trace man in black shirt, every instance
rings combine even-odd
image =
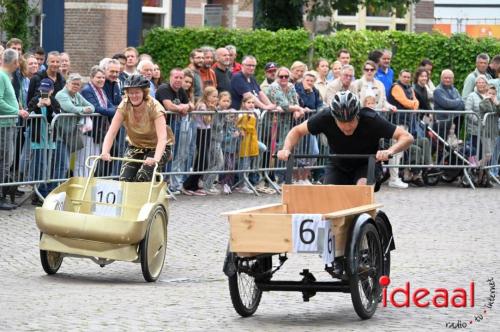
[[[187,93],[182,87],[184,76],[183,70],[179,68],[175,68],[170,71],[169,82],[159,86],[156,92],[156,98],[164,107],[168,111],[176,113],[175,117],[169,114],[166,116],[168,125],[172,128],[175,136],[175,141],[173,154],[175,159],[172,161],[171,172],[177,172],[188,171],[189,168],[187,164],[188,153],[185,149],[189,146],[191,138],[189,137],[188,130],[190,121],[187,113],[194,109],[194,105],[189,100]],[[178,194],[183,180],[183,175],[171,175],[170,189],[173,194]]]
[[[216,76],[217,84],[217,89],[219,93],[226,91],[230,92],[231,88],[231,79],[232,75],[229,67],[231,63],[229,51],[224,48],[218,48],[215,53],[216,58],[216,62],[213,67]]]
[[[285,140],[283,149],[278,152],[278,159],[287,160],[293,148],[302,137],[310,133],[314,135],[322,133],[327,137],[331,154],[375,154],[378,161],[386,161],[391,155],[405,150],[413,143],[413,137],[407,131],[388,122],[371,109],[367,108],[360,109],[357,97],[349,91],[336,93],[330,108],[324,109],[306,121],[295,127],[289,132]],[[325,184],[354,184],[361,185],[366,184],[367,164],[367,159],[333,159],[328,162],[325,179]],[[394,138],[397,142],[386,150],[379,150],[379,142],[381,138]],[[377,162],[376,179],[381,172],[381,165]]]

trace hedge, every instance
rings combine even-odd
[[[290,66],[293,61],[300,60],[307,63],[310,47],[314,52],[314,58],[324,57],[330,60],[336,59],[336,52],[341,48],[348,48],[351,53],[351,62],[354,66],[358,77],[363,63],[367,58],[368,53],[375,49],[385,48],[392,49],[394,53],[392,66],[396,73],[403,68],[414,71],[422,58],[429,58],[434,62],[433,79],[434,83],[439,83],[439,75],[442,69],[449,68],[454,71],[456,85],[460,89],[465,78],[475,67],[475,58],[477,54],[484,52],[492,56],[500,53],[500,42],[491,38],[475,39],[462,34],[456,34],[450,37],[439,34],[422,33],[418,34],[396,31],[355,31],[345,30],[332,35],[320,35],[311,40],[309,32],[303,29],[272,32],[265,30],[243,30],[219,28],[177,28],[169,29],[155,28],[147,35],[144,44],[139,49],[141,53],[148,53],[158,62],[164,73],[174,67],[185,67],[188,63],[188,57],[191,50],[208,44],[216,48],[231,44],[237,46],[239,61],[244,54],[253,54],[258,59],[257,78],[263,80],[263,68],[266,62],[274,61],[281,65]]]

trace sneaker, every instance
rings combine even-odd
[[[404,189],[408,188],[408,184],[403,182],[400,178],[398,178],[394,180],[392,179],[389,180],[388,185],[390,187],[402,189]]]
[[[223,193],[226,195],[228,195],[232,193],[230,186],[228,184],[224,184],[223,189]]]
[[[202,189],[199,189],[195,191],[194,190],[193,195],[198,196],[206,196],[207,194],[207,192],[206,191]]]
[[[253,194],[254,192],[247,186],[242,186],[244,187],[239,187],[234,190],[239,193],[249,194]]]
[[[33,186],[29,185],[20,185],[18,188],[19,191],[25,192],[29,192],[33,191]]]
[[[172,195],[179,195],[181,194],[181,190],[177,188],[170,187],[169,190]]]
[[[186,188],[181,188],[181,190],[180,190],[182,194],[189,196],[193,196],[194,195],[194,191],[185,189]]]
[[[207,189],[206,192],[208,195],[217,195],[221,194],[221,191],[214,187],[212,189],[211,187],[208,191]]]
[[[308,185],[312,185],[312,182],[308,180],[310,179],[305,179],[304,181],[303,179],[303,184]]]

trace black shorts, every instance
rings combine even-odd
[[[368,170],[368,163],[355,168],[348,170],[342,168],[337,166],[329,165],[326,167],[326,171],[324,184],[351,185],[355,185],[359,179],[363,178],[367,178]],[[383,171],[382,167],[380,163],[375,163],[375,191],[378,191],[380,187]]]

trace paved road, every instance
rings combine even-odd
[[[144,283],[139,264],[117,262],[102,268],[88,260],[66,258],[59,273],[53,277],[45,275],[39,262],[38,249],[38,233],[34,221],[34,209],[29,205],[12,212],[0,211],[0,331],[34,330],[39,331],[82,331],[95,330],[118,331],[128,330],[167,331],[207,330],[214,331],[318,331],[327,330],[350,331],[414,331],[445,330],[446,322],[468,322],[467,330],[482,331],[500,331],[500,308],[497,301],[480,322],[469,323],[482,309],[490,290],[485,280],[492,276],[499,284],[500,192],[499,188],[475,190],[446,187],[438,187],[430,189],[397,190],[386,188],[376,196],[393,223],[397,248],[393,255],[390,290],[409,281],[412,289],[419,287],[455,289],[459,287],[468,289],[470,280],[475,280],[475,308],[417,308],[412,304],[409,308],[379,307],[374,317],[366,321],[359,320],[353,309],[349,294],[320,293],[305,304],[299,293],[265,293],[256,315],[245,319],[239,317],[232,308],[225,278],[221,271],[228,235],[227,223],[220,213],[224,211],[280,201],[278,196],[255,197],[241,194],[224,197],[184,197],[171,204],[167,263],[159,282],[150,284]],[[321,260],[312,255],[295,255],[285,265],[280,277],[299,278],[298,272],[308,265],[317,277],[328,278],[322,271]]]

